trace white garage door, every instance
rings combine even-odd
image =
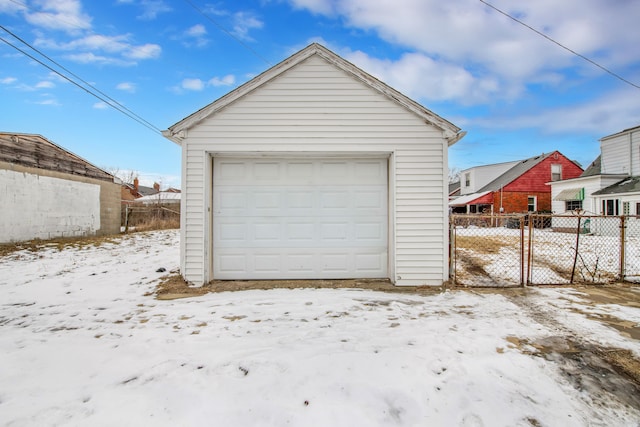
[[[214,278],[223,280],[232,279],[296,279],[387,278],[387,159],[325,159],[297,160],[228,158],[214,158],[213,215],[213,242]]]

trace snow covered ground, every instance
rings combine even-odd
[[[167,301],[156,300],[151,294],[162,275],[157,269],[175,270],[178,265],[178,233],[174,230],[124,236],[104,245],[16,252],[0,259],[0,424],[10,426],[390,426],[639,426],[640,408],[588,383],[576,384],[566,374],[566,361],[554,355],[541,353],[534,343],[557,339],[631,350],[637,359],[640,355],[638,341],[582,314],[577,308],[588,307],[581,293],[569,288],[531,289],[516,299],[495,293],[451,291],[429,296],[342,289],[311,289],[231,292]],[[638,325],[640,308],[612,304],[588,305],[591,315],[604,314]]]

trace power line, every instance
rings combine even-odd
[[[614,72],[596,62],[564,45],[529,25],[494,6],[484,0],[478,0],[482,3],[501,14],[523,26],[543,37],[549,41],[577,56],[597,67],[616,78],[640,90],[640,86],[628,80]]]
[[[0,28],[45,58],[49,61],[54,64],[106,98],[100,97],[90,90],[38,59],[1,37],[0,40],[48,69],[106,104],[136,121],[144,126],[157,133],[161,134],[161,130],[108,95],[95,87],[63,66],[52,59],[0,24]]]
[[[158,129],[131,114],[115,105],[112,104],[103,98],[90,91],[90,90],[69,78],[40,60],[21,49],[2,37],[0,37],[0,41],[1,41],[20,52],[69,82],[108,105],[148,128],[156,133],[161,133]]]
[[[260,59],[264,62],[269,66],[273,65],[271,62],[261,55],[254,49],[245,43],[239,38],[229,31],[216,21],[207,14],[190,0],[183,0],[199,13],[208,20],[215,25],[218,29],[222,31],[232,38],[246,49],[250,51],[254,55]]]

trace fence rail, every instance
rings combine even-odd
[[[604,284],[622,280],[640,281],[640,216],[597,216],[531,214],[527,215],[450,215],[451,254],[450,259],[450,276],[456,283],[469,286],[522,286],[528,284]]]

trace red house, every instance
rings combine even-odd
[[[495,166],[510,166],[506,171],[497,168],[485,167],[471,168],[461,172],[461,178],[467,185],[472,177],[477,176],[479,180],[483,179],[489,182],[470,194],[466,194],[449,202],[450,210],[455,213],[518,213],[551,211],[551,187],[546,183],[579,177],[584,170],[576,163],[557,151],[549,153],[529,158],[513,164],[501,164]],[[499,170],[500,174],[494,177],[489,175],[492,170]],[[482,168],[484,173],[479,173]]]

